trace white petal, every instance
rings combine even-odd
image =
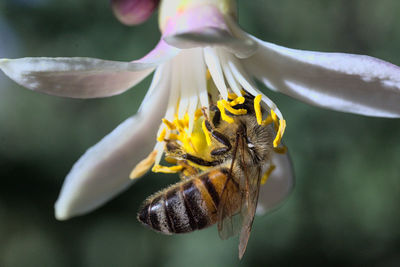
[[[295,183],[294,176],[293,168],[288,151],[284,154],[273,153],[272,163],[277,167],[272,171],[269,178],[265,184],[261,186],[260,191],[259,199],[257,209],[257,214],[261,215],[271,211],[277,208],[289,195],[291,193]]]
[[[390,63],[367,56],[339,53],[325,53],[290,49],[253,38],[259,43],[259,50],[251,57],[243,61],[248,71],[270,88],[286,94],[310,104],[335,110],[371,116],[392,117],[400,117],[400,68]]]
[[[222,69],[218,55],[217,49],[211,48],[204,48],[204,58],[209,71],[214,82],[220,94],[223,98],[223,99],[227,100],[228,96],[228,91],[225,82]]]
[[[206,70],[206,66],[203,55],[203,51],[199,49],[199,51],[196,55],[195,61],[199,65],[194,68],[195,74],[195,81],[194,86],[195,86],[197,90],[199,95],[200,105],[202,107],[207,107],[209,106],[209,102],[207,89]],[[208,113],[208,108],[207,111]]]
[[[197,47],[201,47],[216,46],[222,47],[229,51],[233,53],[240,58],[245,58],[251,56],[256,51],[257,47],[257,43],[249,38],[244,39],[240,39],[235,37],[225,29],[221,29],[213,27],[204,27],[202,28],[197,28],[190,31],[167,36],[164,37],[164,40],[169,44],[176,47],[181,49],[185,49]]]
[[[131,62],[120,62],[89,58],[31,58],[9,59],[0,59],[0,69],[8,76],[20,85],[32,90],[52,95],[76,98],[93,98],[110,96],[122,93],[141,81],[153,71],[155,67],[179,53],[179,49],[169,46],[162,39],[157,46],[144,57],[139,60]]]
[[[143,107],[141,112],[125,121],[97,144],[88,150],[76,163],[66,178],[59,197],[55,205],[56,219],[63,220],[88,212],[98,207],[128,187],[132,182],[129,178],[129,174],[135,165],[148,155],[155,143],[157,129],[160,125],[161,119],[165,112],[169,91],[169,79],[167,74],[162,77],[167,77],[158,83],[157,90],[153,90],[153,94],[152,101],[146,101],[148,107]]]
[[[151,64],[133,63],[108,61],[90,58],[21,58],[19,59],[6,59],[0,61],[0,69],[8,76],[20,85],[32,90],[52,95],[77,98],[86,98],[105,97],[121,93],[138,83],[148,75],[155,67]]]

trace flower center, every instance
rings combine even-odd
[[[152,172],[173,173],[178,173],[183,171],[187,165],[203,170],[208,168],[190,161],[178,162],[182,157],[189,154],[206,161],[212,162],[211,151],[217,147],[212,141],[212,136],[206,125],[206,120],[207,116],[204,107],[195,111],[194,126],[191,133],[189,129],[189,115],[186,113],[182,119],[178,119],[178,114],[175,114],[174,120],[170,121],[164,118],[162,121],[165,126],[157,138],[157,142],[167,142],[164,150],[167,154],[165,159],[168,163],[179,164],[171,166],[164,166],[157,164],[152,168]],[[279,147],[284,130],[286,125],[285,120],[279,120],[272,109],[266,119],[262,120],[262,112],[260,102],[263,95],[257,95],[254,99],[254,110],[257,122],[261,126],[267,126],[272,124],[276,132],[276,136],[273,142],[274,152],[283,153],[287,152],[284,146]],[[245,100],[244,96],[237,96],[235,93],[229,92],[228,97],[229,101],[222,99],[217,101],[217,106],[221,119],[230,124],[234,123],[234,116],[246,115],[248,111],[243,108],[235,108],[235,106],[244,104]],[[274,170],[275,166],[272,164],[262,179],[262,185],[266,182],[271,172]]]
[[[145,159],[136,166],[130,177],[137,178],[153,166],[152,171],[168,173],[182,173],[186,176],[219,164],[218,162],[223,162],[223,157],[215,157],[215,153],[220,156],[224,151],[224,141],[213,133],[214,119],[218,117],[218,121],[223,121],[229,130],[224,132],[229,135],[234,136],[237,128],[235,121],[239,123],[238,116],[254,116],[253,121],[261,126],[269,127],[275,132],[275,136],[271,143],[271,148],[277,153],[286,153],[286,148],[280,144],[286,125],[282,115],[278,108],[269,98],[262,94],[240,64],[235,56],[222,49],[209,47],[183,50],[165,66],[170,76],[168,85],[170,92],[167,110],[157,135],[157,142],[153,152]],[[173,165],[167,166],[159,165],[164,154],[164,160]]]

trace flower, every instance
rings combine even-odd
[[[310,104],[335,110],[377,117],[400,117],[400,68],[387,62],[367,56],[336,53],[323,53],[290,49],[260,40],[242,31],[236,24],[235,2],[231,0],[163,0],[160,7],[159,20],[162,37],[155,49],[141,59],[130,62],[118,62],[87,58],[38,58],[0,59],[0,67],[4,73],[21,85],[35,91],[58,96],[81,98],[105,97],[122,93],[135,85],[155,70],[153,81],[136,115],[126,120],[112,132],[85,153],[78,161],[67,176],[55,206],[57,219],[65,219],[91,211],[128,187],[133,181],[127,177],[134,166],[142,167],[136,176],[142,174],[153,162],[157,163],[162,155],[162,142],[158,142],[155,147],[156,153],[152,153],[156,137],[161,135],[165,125],[161,123],[162,117],[171,122],[175,116],[183,120],[187,116],[187,132],[193,130],[197,108],[209,106],[207,94],[213,90],[228,101],[229,88],[239,96],[242,88],[254,95],[261,95],[263,107],[272,114],[276,114],[283,126],[279,132],[283,134],[284,119],[276,105],[258,90],[252,79],[257,79],[271,89],[288,95]],[[293,185],[293,174],[288,154],[274,153],[273,163],[276,167],[260,194],[260,207],[266,211],[274,207],[288,195]],[[215,87],[207,84],[207,69]]]

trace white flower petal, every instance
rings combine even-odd
[[[195,61],[199,65],[194,68],[195,74],[195,81],[194,85],[196,88],[198,92],[201,107],[209,107],[209,102],[207,88],[207,80],[205,79],[206,75],[206,64],[204,60],[203,51],[200,49],[197,54],[196,52],[195,55]],[[208,108],[207,111],[208,113]]]
[[[392,117],[400,117],[400,68],[390,63],[367,56],[338,53],[325,53],[290,49],[253,38],[259,43],[259,49],[252,57],[243,60],[247,70],[271,89],[281,92],[310,104],[335,110],[371,116]]]
[[[257,214],[262,215],[275,209],[288,197],[294,187],[295,182],[293,168],[288,151],[284,154],[273,153],[272,163],[277,167],[271,172],[270,176],[265,184],[261,186],[260,191],[258,204],[257,209]]]
[[[151,52],[141,59],[133,62],[120,62],[89,58],[31,58],[9,59],[0,59],[0,69],[8,76],[20,85],[32,90],[52,95],[76,98],[93,98],[110,96],[122,93],[141,81],[153,71],[155,67],[179,53],[179,49],[169,46],[162,39],[157,46]]]
[[[132,182],[129,178],[129,174],[135,165],[148,155],[149,152],[153,149],[157,130],[160,125],[160,121],[165,112],[169,91],[169,75],[160,75],[162,78],[157,85],[157,90],[150,90],[153,94],[152,101],[148,98],[147,107],[143,107],[141,112],[125,121],[97,144],[91,148],[76,162],[71,171],[67,176],[59,197],[55,205],[56,219],[63,220],[88,212],[98,207],[128,187]]]
[[[151,64],[116,62],[90,58],[21,58],[19,59],[6,59],[0,61],[0,67],[3,72],[17,83],[29,89],[47,94],[66,97],[81,98],[86,98],[105,97],[121,93],[138,83],[148,75],[155,67]]]
[[[222,69],[218,55],[217,49],[207,47],[209,48],[204,48],[204,58],[209,71],[214,82],[219,92],[223,99],[227,100],[228,98],[228,92],[225,81]]]

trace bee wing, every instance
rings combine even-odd
[[[218,231],[221,239],[226,239],[237,234],[241,231],[242,225],[242,217],[240,213],[240,207],[242,207],[243,193],[242,195],[241,185],[236,182],[233,178],[232,170],[236,160],[238,145],[239,145],[240,137],[241,136],[237,135],[236,142],[234,148],[234,154],[231,165],[231,169],[229,173],[226,181],[223,187],[220,200],[217,211]]]
[[[230,173],[223,188],[220,201],[217,212],[218,216],[218,229],[221,239],[226,239],[236,234],[240,233],[239,242],[239,259],[241,259],[246,249],[252,226],[256,210],[259,195],[261,178],[261,167],[259,166],[255,167],[256,169],[249,170],[246,165],[244,157],[245,152],[244,148],[245,142],[243,138],[237,138],[235,146],[235,150],[231,165],[231,171],[237,157],[236,153],[238,148],[242,151],[240,161],[240,166],[243,166],[244,175],[240,177],[234,177],[239,180],[237,181],[233,178],[232,173]],[[253,170],[252,174],[248,173]]]
[[[229,176],[227,181],[222,192],[220,201],[217,212],[218,220],[218,230],[220,238],[224,240],[232,236],[236,235],[240,232],[242,224],[242,217],[238,211],[240,203],[237,202],[238,196],[237,185],[233,184],[235,183]],[[234,186],[236,188],[229,188]]]
[[[247,175],[245,176],[248,191],[247,189],[240,211],[240,217],[242,218],[242,222],[239,239],[239,259],[241,259],[246,249],[252,227],[257,206],[258,199],[259,195],[261,178],[261,169],[257,167],[257,173],[256,177],[252,179]]]

